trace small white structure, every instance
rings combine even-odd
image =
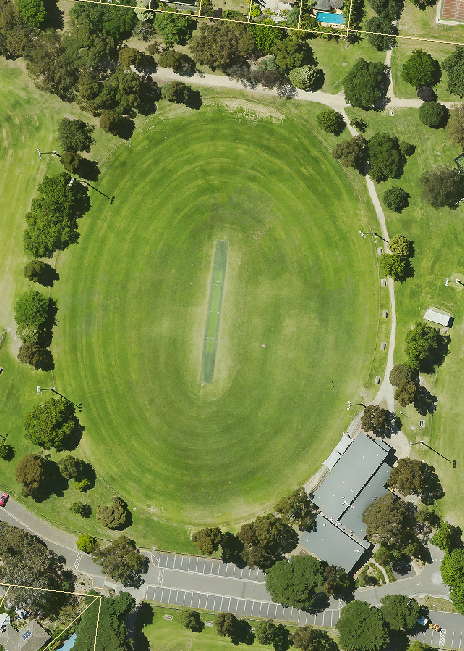
[[[334,450],[333,450],[329,456],[323,463],[324,466],[330,470],[334,467],[337,462],[341,457],[341,455],[338,451]]]
[[[6,613],[0,613],[0,629],[1,629],[8,624],[10,624],[10,616]]]
[[[450,325],[451,315],[439,311],[434,308],[428,308],[424,316],[424,319],[430,322],[436,323],[444,327],[448,327]]]

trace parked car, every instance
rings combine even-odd
[[[3,507],[5,506],[8,500],[9,496],[8,494],[4,493],[3,494],[1,498],[0,496],[0,506]]]

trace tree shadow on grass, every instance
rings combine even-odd
[[[254,643],[255,637],[254,633],[250,624],[246,620],[241,619],[237,620],[237,621],[232,634],[230,637],[231,641],[234,645],[242,644],[251,645]]]
[[[81,158],[79,165],[78,174],[83,178],[89,181],[97,181],[100,174],[100,170],[97,162],[90,160],[86,158]]]
[[[121,139],[128,140],[131,138],[135,129],[135,124],[133,120],[127,117],[121,117],[118,124],[117,134]]]
[[[143,601],[137,609],[137,616],[134,628],[134,639],[136,651],[150,651],[150,645],[148,640],[143,631],[143,628],[153,623],[153,609],[151,605]]]

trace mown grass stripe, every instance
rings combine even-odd
[[[218,342],[218,338],[220,318],[220,313],[222,302],[226,268],[228,242],[223,240],[217,240],[215,248],[215,255],[211,280],[207,318],[200,376],[200,382],[205,383],[212,383],[214,375],[215,361]]]

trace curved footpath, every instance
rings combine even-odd
[[[303,625],[307,623],[330,627],[335,626],[343,603],[332,601],[328,609],[315,616],[293,608],[285,608],[273,602],[265,587],[264,574],[258,570],[242,569],[232,564],[225,564],[218,560],[143,551],[150,563],[141,588],[129,589],[107,580],[90,556],[77,551],[74,536],[52,526],[34,515],[11,498],[6,507],[0,510],[0,519],[38,535],[59,555],[67,566],[90,577],[96,589],[111,588],[129,591],[138,601],[145,599],[220,612],[232,612],[240,616],[270,617]],[[419,573],[377,588],[356,590],[355,597],[376,606],[385,594],[404,594],[412,597],[426,595],[449,598],[449,592],[441,579],[440,566],[443,553],[431,545],[432,562]],[[431,618],[443,628],[443,632],[428,631],[418,634],[417,639],[438,647],[464,648],[464,617],[456,614],[433,612]],[[186,78],[168,69],[159,68],[152,76],[159,83],[177,80],[199,85],[244,90],[243,85],[224,76],[197,73]],[[374,401],[377,405],[384,400],[390,411],[394,411],[393,388],[388,379],[393,363],[396,323],[394,285],[390,278],[388,284],[391,308],[391,328],[388,357],[384,378]],[[358,134],[349,124],[345,111],[347,106],[343,94],[332,95],[321,91],[309,92],[297,90],[293,98],[324,104],[342,113],[353,136]],[[388,241],[385,217],[372,180],[368,175],[367,185],[377,216],[384,240]],[[420,100],[402,100],[394,97],[391,81],[387,101],[388,108],[420,107]],[[409,449],[405,435],[398,431],[390,440],[398,456],[407,456]],[[277,95],[277,91],[258,87],[244,89],[257,94]],[[386,56],[386,65],[389,69],[391,50]]]

